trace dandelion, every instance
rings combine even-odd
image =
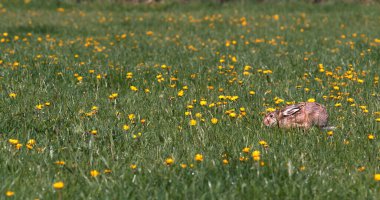
[[[181,168],[185,169],[186,167],[187,169],[187,164],[182,163],[180,164]]]
[[[203,160],[203,155],[201,154],[196,154],[194,159],[198,162],[202,162]]]
[[[90,174],[92,177],[97,177],[100,173],[100,172],[96,170],[92,170],[91,169]]]
[[[34,107],[38,110],[42,110],[44,106],[43,104],[39,104]]]
[[[129,126],[125,124],[124,126],[123,124],[123,130],[126,131],[127,131],[131,128]]]
[[[65,165],[65,161],[57,161],[53,163],[57,164],[55,165]]]
[[[169,166],[173,164],[174,163],[174,159],[170,157],[165,159],[165,164]]]
[[[372,134],[368,134],[368,139],[370,140],[374,140],[375,136]]]
[[[231,112],[229,115],[229,117],[234,118],[238,115],[234,112]]]
[[[128,117],[130,121],[131,119],[131,121],[135,119],[135,114],[131,113],[133,114],[129,114]]]
[[[207,101],[205,100],[201,100],[200,103],[201,106],[206,106],[207,105]]]
[[[252,152],[252,156],[255,161],[259,161],[261,156],[261,155],[260,151],[256,150]]]
[[[332,137],[334,133],[333,132],[333,131],[329,131],[328,130],[327,135],[331,137],[331,135]]]
[[[20,148],[24,145],[19,143],[15,145],[15,146],[17,150],[22,149]]]
[[[91,129],[90,134],[95,135],[97,135],[98,131],[97,133],[97,130],[92,130]]]
[[[138,91],[138,88],[134,86],[130,86],[130,89],[133,91]]]
[[[310,102],[314,102],[317,101],[313,98],[311,98],[306,101]]]
[[[230,162],[226,159],[223,159],[222,163],[225,165],[226,165]]]
[[[380,181],[380,174],[375,174],[374,177],[375,182],[376,181]]]
[[[343,105],[341,103],[337,103],[333,106],[337,107],[341,107]]]
[[[118,96],[118,93],[113,93],[110,95],[109,96],[108,98],[111,100],[115,100]]]
[[[274,21],[278,21],[279,19],[279,15],[278,14],[274,14],[276,15],[272,15],[274,16],[272,17]]]
[[[8,190],[8,192],[7,190],[5,194],[7,197],[11,197],[14,196],[15,193],[13,191]]]
[[[57,190],[63,189],[64,187],[64,183],[61,181],[53,183],[53,188]]]
[[[177,93],[178,97],[182,97],[184,95],[184,91],[182,90],[181,90]]]
[[[189,123],[191,126],[195,126],[197,123],[197,121],[193,119],[191,119]]]
[[[217,124],[218,123],[218,119],[216,118],[212,118],[211,121],[212,124]]]
[[[377,117],[376,122],[380,122],[380,118],[378,118]]]
[[[9,94],[9,97],[13,99],[16,98],[17,94],[12,92],[12,93]]]
[[[135,164],[131,164],[130,167],[132,170],[136,169],[137,167],[137,165]]]
[[[249,153],[250,149],[249,147],[246,147],[242,149],[242,152],[247,153]]]
[[[148,36],[153,36],[154,32],[152,31],[147,31],[146,34]]]
[[[59,9],[58,7],[56,11],[62,13],[66,10],[65,9],[61,7]]]
[[[9,139],[8,142],[13,145],[16,145],[20,142],[16,139]]]
[[[112,172],[112,170],[110,169],[105,169],[103,172],[106,174],[108,174]]]

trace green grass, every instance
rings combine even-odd
[[[0,199],[6,198],[6,191],[14,191],[14,199],[147,199],[380,199],[380,182],[374,181],[374,175],[380,172],[380,122],[375,121],[380,118],[380,90],[378,80],[380,72],[380,48],[379,5],[343,4],[202,4],[117,5],[63,4],[64,12],[58,12],[54,4],[43,5],[33,1],[27,5],[14,1],[3,3],[0,15],[0,133]],[[282,130],[264,127],[262,119],[268,108],[280,108],[288,102],[306,101],[311,98],[325,105],[330,115],[330,124],[337,127],[332,136],[315,128],[307,131],[297,130]],[[261,151],[262,166],[250,156],[255,149]],[[60,180],[66,185],[62,190],[55,190],[52,185]],[[23,146],[18,150],[8,139],[17,139]],[[219,99],[220,95],[239,97],[236,101]],[[25,146],[30,138],[37,142],[30,150]],[[195,154],[203,154],[203,162],[194,161]],[[165,163],[166,158],[174,158],[174,163],[168,167]],[[90,170],[99,170],[100,176],[91,177]],[[266,149],[258,143],[263,139],[270,146]],[[115,101],[108,98],[113,92],[119,94]],[[240,117],[232,118],[227,113],[232,110]],[[51,104],[38,110],[36,106],[47,102]],[[99,111],[91,114],[92,106],[97,106]],[[191,119],[198,121],[195,126],[188,125]],[[207,100],[207,106],[200,106],[201,99]],[[211,118],[218,118],[218,124],[211,124]],[[250,147],[250,153],[241,152],[244,147]],[[369,134],[376,136],[372,141],[367,138]],[[126,78],[128,71],[133,74],[131,79]],[[324,72],[320,72],[319,64],[324,65]],[[130,86],[138,87],[138,91],[131,91]],[[184,90],[184,96],[178,96],[179,90]],[[242,115],[240,108],[245,108],[246,116]],[[135,114],[135,119],[129,120],[129,114]],[[97,130],[97,135],[91,135],[90,130]],[[124,131],[123,125],[128,125],[131,129]],[[276,96],[284,101],[275,103]],[[111,169],[112,173],[105,173],[104,169]],[[11,92],[17,94],[15,98],[10,97]],[[243,16],[248,24],[243,26]],[[54,164],[64,160],[64,165]],[[364,171],[357,169],[362,166],[366,167]],[[222,164],[225,158],[229,164]]]

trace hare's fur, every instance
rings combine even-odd
[[[267,114],[262,122],[267,126],[277,126],[281,128],[295,128],[297,127],[307,129],[311,128],[312,126],[316,126],[320,128],[326,128],[328,124],[328,114],[326,109],[323,105],[313,102],[303,102],[296,104],[287,106],[280,110],[275,111]]]

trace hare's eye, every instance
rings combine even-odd
[[[273,114],[270,114],[269,117],[273,118],[274,117]]]

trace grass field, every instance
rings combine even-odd
[[[53,4],[30,1],[5,1],[0,6],[0,186],[0,199],[221,199],[380,199],[380,89],[379,85],[380,65],[380,5],[344,4],[223,4],[169,4],[133,5],[61,4],[59,8]],[[308,131],[267,128],[261,123],[265,113],[290,103],[314,100],[326,106],[330,115],[330,124],[338,128],[331,133],[314,128]]]

